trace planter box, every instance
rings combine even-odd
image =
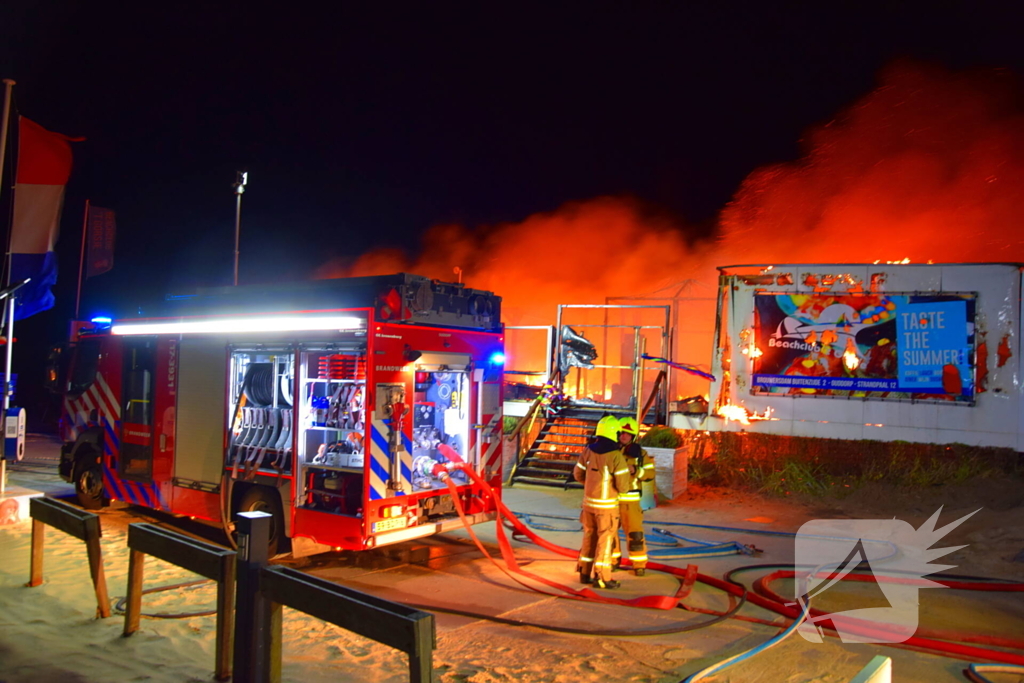
[[[687,486],[688,462],[688,449],[684,446],[677,449],[644,447],[648,454],[654,459],[655,467],[655,484],[661,499],[665,501],[671,501],[685,492]]]

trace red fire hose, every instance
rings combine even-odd
[[[497,533],[499,548],[506,567],[501,566],[480,542],[467,518],[455,483],[448,476],[446,480],[458,513],[472,539],[482,553],[511,578],[525,587],[547,595],[614,604],[662,609],[674,609],[690,591],[695,580],[738,597],[745,596],[749,602],[793,620],[799,617],[800,610],[769,589],[767,585],[773,581],[794,576],[794,571],[778,571],[755,582],[755,594],[742,587],[698,572],[693,564],[684,569],[650,561],[646,568],[668,573],[680,578],[680,588],[674,596],[644,596],[628,600],[609,598],[598,594],[588,588],[574,589],[520,568],[505,532],[504,524],[511,526],[517,534],[528,538],[534,543],[561,556],[576,557],[577,551],[554,544],[538,536],[522,523],[494,493],[489,484],[464,462],[453,462],[449,467],[461,470],[482,489],[485,497],[493,499],[498,514]],[[918,629],[927,635],[913,636],[899,644],[970,661],[982,661],[1024,665],[1024,655],[990,648],[1003,647],[1024,650],[1024,640],[932,629]],[[978,581],[936,579],[937,583],[964,590],[1024,592],[1024,583],[989,583]],[[868,636],[874,635],[884,640],[887,634],[884,626],[866,623],[858,624],[846,618],[847,630]],[[563,592],[562,596],[539,589],[525,582],[524,577]],[[861,575],[849,574],[842,579],[857,581],[872,580]],[[822,627],[836,630],[829,622],[821,622]],[[977,643],[991,647],[978,647],[964,643]],[[812,609],[812,614],[823,615],[827,613]],[[893,579],[897,581],[913,581],[909,579]],[[875,577],[882,581],[887,577]]]

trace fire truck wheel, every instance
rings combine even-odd
[[[279,548],[283,545],[284,529],[283,513],[279,496],[274,492],[262,486],[251,486],[244,493],[235,512],[244,512],[259,511],[273,515],[270,521],[270,536],[268,546],[268,556],[272,557],[278,553]]]
[[[104,506],[102,472],[98,466],[82,464],[77,469],[74,480],[77,497],[82,507],[90,510],[99,509]]]

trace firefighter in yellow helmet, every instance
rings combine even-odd
[[[630,471],[630,484],[627,491],[620,493],[618,498],[621,528],[625,534],[627,554],[637,576],[644,576],[648,559],[643,527],[643,513],[640,502],[642,482],[653,480],[655,476],[655,466],[652,458],[636,441],[638,434],[638,423],[633,417],[623,417],[619,423],[618,442],[621,447]]]
[[[605,416],[597,423],[596,439],[583,450],[573,471],[575,480],[584,484],[581,520],[583,527],[583,539],[577,566],[581,583],[592,583],[599,588],[616,588],[621,584],[611,579],[613,546],[618,532],[619,494],[628,490],[630,486],[629,468],[618,443],[618,420],[613,416]]]

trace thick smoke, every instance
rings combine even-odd
[[[882,70],[879,86],[829,122],[807,133],[802,158],[753,170],[723,210],[714,238],[704,244],[689,245],[682,226],[647,216],[632,200],[606,197],[567,204],[553,212],[534,215],[519,223],[469,229],[453,225],[436,226],[426,233],[420,253],[411,259],[396,250],[378,250],[360,257],[353,265],[327,264],[317,275],[327,277],[408,271],[446,280],[456,279],[452,269],[461,268],[463,281],[472,287],[495,291],[504,298],[504,319],[508,325],[554,325],[557,304],[605,303],[609,297],[639,297],[679,290],[677,283],[693,278],[705,286],[684,290],[684,296],[710,296],[716,283],[715,265],[762,263],[847,263],[910,259],[915,262],[1024,261],[1024,231],[1021,227],[1024,199],[1024,130],[1017,78],[1003,70],[957,74],[935,67],[903,62]],[[714,306],[697,304],[704,321],[678,321],[676,360],[706,364],[710,359]]]
[[[910,258],[913,262],[1024,261],[1024,232],[1021,228],[1021,203],[1024,186],[1024,119],[1021,115],[1019,83],[1009,72],[953,73],[934,67],[901,63],[883,70],[881,85],[835,119],[807,134],[803,159],[757,169],[742,184],[731,203],[721,212],[717,262],[869,262]]]
[[[639,296],[689,277],[691,254],[679,226],[645,217],[633,200],[600,197],[591,201],[566,204],[554,212],[532,215],[523,222],[471,230],[457,225],[434,226],[425,234],[421,253],[410,259],[397,250],[378,250],[365,255],[347,270],[331,263],[317,274],[322,277],[353,276],[405,271],[450,281],[458,279],[453,269],[460,268],[467,286],[498,292],[503,298],[505,323],[515,325],[553,324],[558,304],[604,304],[607,297]]]

